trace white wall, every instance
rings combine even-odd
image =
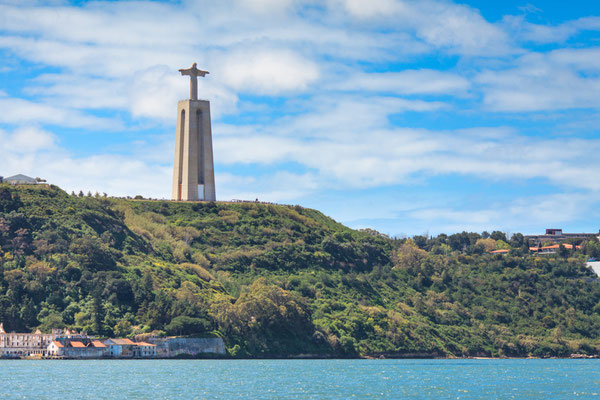
[[[587,265],[593,269],[596,274],[600,276],[600,261],[596,261],[594,262],[588,262]]]

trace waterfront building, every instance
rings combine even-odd
[[[133,358],[154,358],[157,354],[156,345],[151,343],[143,342],[137,342],[135,348],[133,348]]]
[[[155,345],[156,352],[157,356],[166,358],[173,357],[197,357],[206,354],[226,354],[225,344],[222,338],[192,338],[170,337],[148,337],[146,341]]]
[[[136,349],[136,343],[129,339],[125,338],[123,339],[107,339],[104,343],[108,348],[107,354],[111,357],[122,357],[126,358],[130,357],[134,357],[134,349],[138,350]]]
[[[7,333],[4,329],[3,323],[0,323],[0,357],[17,358],[31,356],[45,356],[47,353],[47,347],[53,340],[61,334],[61,330],[53,330],[53,333],[49,334],[44,334],[38,330],[34,333]]]
[[[104,358],[107,354],[107,346],[103,343],[101,341],[90,338],[72,339],[68,338],[58,338],[47,347],[47,355],[54,357],[77,358]]]

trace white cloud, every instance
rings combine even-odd
[[[448,50],[453,53],[468,55],[490,56],[510,53],[514,51],[511,47],[511,42],[507,34],[499,27],[486,21],[476,9],[447,1],[427,0],[414,1],[410,0],[381,0],[371,1],[347,0],[331,0],[334,8],[341,2],[349,14],[360,19],[372,20],[379,24],[383,23],[387,26],[401,26],[414,30],[417,37],[434,47]]]
[[[600,30],[600,17],[586,17],[567,21],[558,25],[538,24],[528,22],[525,15],[509,15],[503,17],[502,23],[505,29],[511,32],[515,38],[523,42],[531,42],[543,44],[554,43],[562,43],[582,32],[587,30],[596,31]]]
[[[181,2],[96,1],[77,6],[64,2],[5,2],[0,7],[0,49],[14,56],[11,68],[30,66],[31,75],[23,92],[30,100],[8,97],[19,91],[19,87],[0,88],[0,123],[18,126],[34,126],[1,133],[0,156],[3,169],[46,177],[67,189],[160,197],[169,197],[176,102],[188,94],[188,81],[176,71],[195,62],[212,73],[199,81],[200,97],[211,99],[214,123],[213,132],[219,198],[237,197],[295,203],[325,190],[377,188],[386,186],[420,184],[435,175],[472,177],[485,182],[541,182],[594,193],[600,190],[600,183],[589,163],[600,151],[599,141],[565,136],[529,138],[510,128],[441,129],[449,110],[466,117],[457,124],[467,126],[480,111],[475,95],[482,94],[485,110],[523,112],[598,107],[600,51],[592,47],[529,53],[516,47],[520,42],[560,43],[582,31],[600,29],[598,17],[582,18],[558,26],[531,24],[521,17],[508,17],[496,24],[486,21],[476,9],[444,0],[327,0],[225,0],[211,3],[188,0]],[[154,137],[142,133],[138,139],[86,150],[91,156],[78,156],[59,146],[62,138],[57,128],[53,135],[35,126],[116,130],[124,123],[93,115],[125,113],[127,125],[148,126]],[[487,207],[469,214],[459,207],[416,210],[412,220],[425,224],[438,218],[457,228],[463,220],[475,227],[505,218]],[[546,219],[553,205],[549,203],[532,214]],[[386,213],[364,214],[382,219],[395,208],[382,206]],[[247,165],[258,166],[256,176],[246,176]],[[421,117],[432,129],[417,129]],[[511,214],[524,215],[515,201]],[[225,118],[241,112],[244,119]],[[496,119],[498,126],[513,121]]]
[[[95,109],[124,110],[130,112],[132,116],[140,119],[145,118],[171,121],[174,117],[178,100],[188,93],[189,81],[182,78],[178,72],[174,72],[164,66],[156,66],[138,72],[129,77],[121,79],[107,78],[98,78],[82,75],[60,74],[46,74],[34,79],[37,85],[26,88],[26,93],[42,98],[49,106],[60,107],[67,107],[71,109]],[[209,80],[199,80],[199,97],[210,99],[212,104],[213,116],[219,117],[224,113],[236,113],[238,97],[232,91]]]
[[[598,49],[585,49],[579,50],[569,49],[553,51],[549,53],[532,53],[519,58],[515,68],[503,70],[486,71],[480,74],[475,80],[483,86],[485,105],[492,110],[498,111],[521,112],[578,108],[600,108],[600,97],[596,96],[600,88],[600,79],[597,74],[600,70],[600,63],[597,59],[600,53]]]
[[[370,1],[354,0],[345,0],[344,4],[349,13],[360,18],[369,18],[386,16],[390,16],[399,11],[402,6],[395,0],[374,0]]]
[[[200,32],[194,16],[181,11],[171,5],[151,2],[122,1],[124,2],[96,2],[85,4],[81,7],[64,6],[20,6],[0,5],[0,14],[4,17],[0,22],[2,29],[8,31],[31,34],[38,34],[51,40],[73,43],[100,44],[121,47],[133,46],[149,48],[195,43],[194,34]],[[171,21],[167,25],[164,21]]]
[[[0,97],[0,123],[16,124],[33,123],[39,123],[69,127],[83,127],[95,130],[100,129],[116,129],[120,127],[121,122],[104,118],[100,118],[77,111],[42,103],[37,103],[23,99],[7,97]]]
[[[235,175],[228,173],[217,174],[216,179],[219,185],[217,197],[223,200],[237,199],[246,200],[256,200],[287,204],[291,202],[296,202],[308,195],[315,192],[320,186],[317,176],[310,173],[298,174],[285,171],[281,171],[270,174],[255,176],[245,176]]]
[[[514,33],[514,36],[519,40],[525,42],[548,43],[554,43],[563,42],[576,33],[578,29],[572,24],[562,24],[557,26],[553,26],[537,24],[527,22],[524,15],[520,15],[516,16],[505,16],[502,21],[506,29]]]
[[[239,49],[225,54],[220,62],[220,67],[216,73],[226,85],[243,92],[251,92],[261,94],[277,94],[295,91],[303,91],[311,84],[315,82],[319,75],[319,69],[315,63],[295,53],[288,50],[251,48],[247,49]]]
[[[427,69],[422,69],[418,70],[406,70],[399,72],[371,73],[358,73],[345,77],[344,81],[338,84],[332,84],[333,88],[342,90],[369,91],[394,93],[403,94],[441,94],[460,95],[466,92],[469,88],[470,84],[468,80],[456,74]]]
[[[2,147],[8,152],[13,152],[18,154],[36,152],[42,150],[50,150],[55,148],[56,142],[56,137],[52,134],[35,127],[24,127],[14,131],[12,135],[2,134]]]
[[[98,154],[86,157],[77,157],[58,145],[54,134],[40,129],[30,128],[19,128],[11,132],[0,131],[0,158],[2,162],[0,174],[6,176],[21,173],[32,176],[37,176],[47,179],[49,183],[55,184],[68,191],[97,191],[122,196],[138,194],[156,197],[168,197],[172,170],[170,165],[166,166],[123,155]]]
[[[508,129],[473,129],[462,131],[440,131],[398,128],[391,126],[387,121],[387,115],[400,111],[401,99],[371,98],[362,103],[348,99],[339,99],[335,107],[323,100],[323,107],[316,106],[317,111],[273,123],[268,126],[254,126],[254,132],[246,130],[237,134],[233,128],[215,142],[215,152],[223,164],[252,164],[275,165],[288,162],[297,163],[312,171],[318,171],[322,181],[330,187],[375,187],[383,185],[405,184],[424,175],[468,175],[487,180],[519,180],[523,182],[537,179],[563,186],[599,191],[600,180],[587,163],[600,151],[600,140],[557,137],[553,139],[528,138]]]
[[[294,0],[240,0],[239,3],[244,6],[253,11],[261,13],[275,14],[279,14],[283,12],[287,11],[291,8],[294,3]]]
[[[496,201],[484,208],[465,210],[458,208],[448,208],[424,207],[408,212],[408,217],[414,220],[414,225],[423,227],[436,226],[436,233],[444,232],[448,233],[466,231],[479,232],[497,230],[515,233],[514,228],[519,227],[523,234],[531,234],[543,232],[544,228],[568,225],[570,222],[585,219],[594,213],[593,210],[600,201],[600,195],[585,193],[561,193],[549,195],[521,197],[507,201]]]

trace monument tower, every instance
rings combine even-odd
[[[183,201],[195,201],[199,200],[216,201],[215,188],[210,111],[210,102],[206,100],[198,100],[197,87],[197,76],[203,77],[210,72],[197,69],[198,64],[194,63],[191,68],[179,70],[183,76],[190,76],[190,99],[178,101],[175,149],[175,158],[173,175],[172,200]],[[199,197],[199,187],[202,189]]]

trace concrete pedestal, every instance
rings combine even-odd
[[[179,201],[196,201],[200,200],[211,201],[216,201],[210,113],[210,102],[203,100],[189,100],[178,101],[175,153],[172,193],[172,199]],[[199,196],[199,186],[202,190]]]

